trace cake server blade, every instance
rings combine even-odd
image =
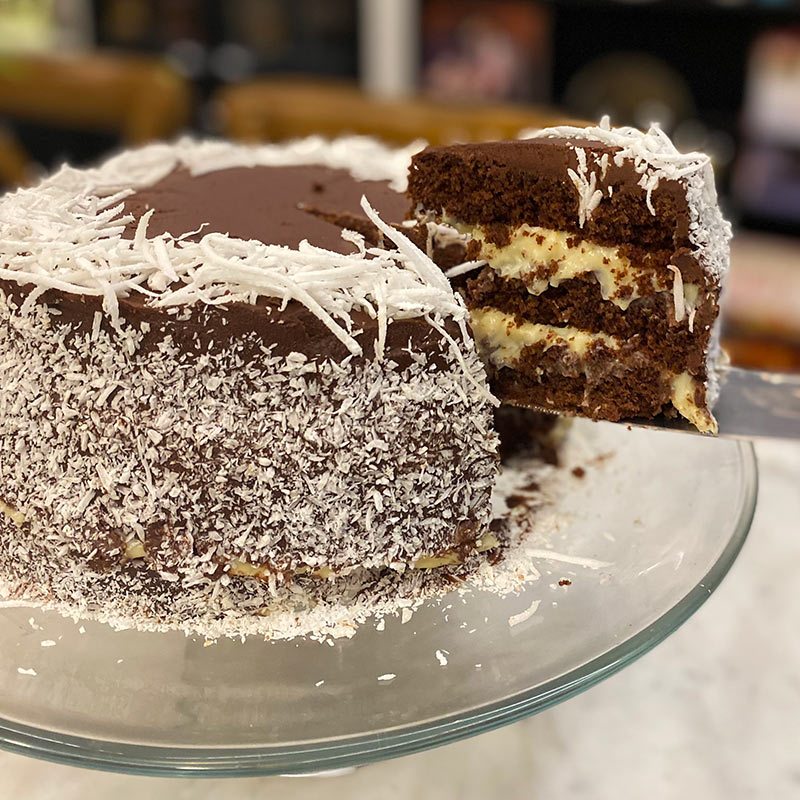
[[[721,376],[720,396],[712,411],[718,423],[720,437],[744,439],[773,438],[800,440],[800,374],[787,374],[732,368],[727,368]],[[667,430],[702,435],[692,424],[682,417],[670,418],[660,416],[650,419],[641,418],[621,420],[618,424],[657,430]],[[535,410],[547,413],[554,413],[552,409],[541,407],[530,407]]]
[[[718,422],[720,437],[748,439],[767,437],[800,440],[800,374],[785,374],[733,368],[728,368],[723,375],[719,399],[713,409],[713,413]],[[625,420],[627,424],[654,429],[665,429],[700,434],[686,419],[660,417],[652,420]]]

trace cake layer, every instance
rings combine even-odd
[[[714,432],[716,425],[706,409],[705,390],[705,374],[694,375],[687,371],[676,371],[654,355],[640,349],[636,342],[629,342],[601,333],[592,333],[575,328],[525,322],[496,309],[474,309],[471,313],[471,324],[478,348],[491,366],[490,376],[506,401],[542,408],[557,408],[561,411],[599,419],[619,420],[624,418],[678,412],[703,432]]]
[[[617,246],[622,241],[649,247],[672,249],[689,246],[690,217],[685,190],[677,180],[662,180],[649,194],[649,201],[655,213],[648,208],[648,194],[633,163],[627,160],[616,162],[614,157],[621,149],[592,139],[580,140],[556,137],[459,145],[429,148],[413,156],[409,175],[408,194],[417,208],[484,228],[490,241],[502,246],[509,242],[509,230],[522,224],[575,234],[599,245]],[[576,181],[592,188],[591,196],[575,185]]]
[[[537,323],[544,326],[569,327],[588,333],[598,333],[624,342],[629,346],[646,350],[648,357],[675,372],[690,371],[704,381],[706,374],[706,352],[710,342],[711,329],[718,312],[718,289],[712,289],[696,297],[694,304],[680,321],[676,319],[674,297],[670,291],[633,301],[625,310],[603,300],[601,287],[593,278],[585,277],[567,280],[539,295],[531,295],[523,281],[502,278],[492,269],[484,268],[476,277],[468,281],[465,296],[471,310],[487,308],[496,309],[522,322]]]
[[[489,240],[482,226],[474,227],[451,221],[455,229],[463,231],[469,238],[469,258],[485,261],[502,277],[522,280],[531,294],[538,295],[574,277],[592,276],[601,287],[602,299],[613,303],[624,310],[636,299],[667,291],[671,292],[675,276],[673,268],[679,269],[686,303],[693,305],[699,286],[691,280],[705,282],[702,273],[692,259],[673,259],[673,252],[648,250],[623,244],[615,247],[598,245],[567,232],[550,230],[525,224],[510,230],[508,244],[499,245]],[[677,260],[683,269],[671,264]]]
[[[504,365],[511,366],[519,359],[523,351],[537,344],[545,351],[552,347],[564,349],[581,358],[587,355],[588,351],[597,349],[600,345],[604,350],[621,351],[621,341],[602,332],[592,333],[568,326],[560,327],[533,322],[520,322],[513,316],[493,308],[474,309],[470,316],[473,333],[479,345],[484,351],[488,360],[496,366]]]
[[[570,403],[562,410],[596,418],[618,419],[677,411],[703,431],[714,432],[715,426],[706,409],[707,351],[713,319],[717,316],[716,291],[705,294],[691,311],[691,320],[676,321],[673,294],[662,293],[634,301],[624,310],[603,300],[601,286],[592,278],[571,279],[541,295],[532,297],[523,281],[503,279],[488,266],[476,278],[468,282],[466,294],[471,311],[471,325],[479,348],[493,368],[492,381],[504,368],[526,372],[524,383],[513,388],[513,397],[504,393],[510,386],[507,378],[496,391],[507,401],[522,402],[521,386],[529,387],[528,404],[546,408],[561,407],[562,400]],[[653,383],[648,392],[632,385],[626,402],[613,410],[608,402],[598,403],[596,395],[605,391],[609,373],[624,385],[647,379]],[[572,394],[565,394],[565,386],[546,379],[548,370],[576,379],[583,372],[583,382],[568,381]],[[532,370],[534,355],[541,354],[541,363]],[[532,389],[532,381],[539,380],[545,385]],[[637,397],[645,403],[640,409],[633,402]]]

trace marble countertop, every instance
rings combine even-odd
[[[800,797],[800,450],[800,443],[764,442],[757,445],[761,475],[759,503],[749,542],[721,587],[690,621],[644,658],[588,692],[520,723],[436,750],[366,767],[338,777],[205,780],[139,778],[92,772],[0,752],[0,797],[24,800],[83,800],[91,797],[162,800],[239,799],[290,795],[300,800],[376,798],[506,798],[557,797],[562,800],[616,800],[627,797],[670,800],[680,797],[727,800]]]

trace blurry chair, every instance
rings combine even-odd
[[[446,103],[424,98],[396,100],[377,100],[363,93],[353,83],[295,78],[263,78],[225,88],[216,97],[217,112],[222,133],[232,138],[249,141],[290,139],[316,133],[329,137],[349,133],[374,135],[390,143],[405,144],[420,137],[433,144],[445,144],[457,141],[477,141],[515,137],[521,129],[568,122],[563,115],[551,110],[479,103]]]
[[[4,128],[0,127],[0,186],[16,186],[25,182],[30,172],[31,164],[26,153],[12,133]]]
[[[14,55],[0,57],[0,117],[9,117],[22,121],[68,128],[117,134],[125,145],[139,144],[149,140],[171,136],[188,122],[191,105],[190,91],[185,81],[163,61],[153,58],[102,54],[39,55]]]

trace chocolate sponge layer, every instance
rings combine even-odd
[[[598,142],[580,140],[575,144],[587,152],[589,169],[597,173],[597,187],[603,191],[604,199],[583,226],[579,225],[578,194],[567,170],[579,170],[575,148],[562,138],[542,138],[427,148],[413,157],[409,176],[408,195],[413,207],[436,213],[444,212],[462,222],[485,226],[493,240],[500,244],[506,243],[509,228],[524,224],[579,234],[585,239],[600,244],[632,243],[641,246],[675,249],[688,246],[689,212],[684,189],[678,181],[662,180],[650,196],[655,215],[647,208],[645,191],[639,184],[640,177],[631,161],[625,160],[619,166],[613,161],[617,149]],[[594,155],[600,158],[608,154],[606,174],[595,163]],[[613,187],[610,198],[607,187]]]

